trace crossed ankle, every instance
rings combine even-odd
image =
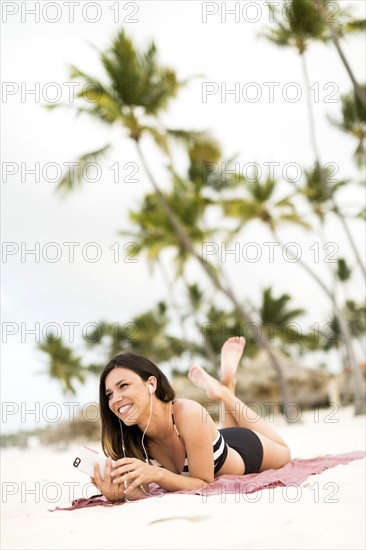
[[[222,385],[223,386],[228,389],[233,393],[235,393],[236,384],[236,380],[231,378],[229,379],[221,379],[220,382]]]

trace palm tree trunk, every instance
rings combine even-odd
[[[366,414],[366,405],[364,397],[362,373],[361,373],[353,347],[349,328],[347,322],[345,321],[337,303],[336,297],[334,292],[330,291],[324,282],[320,278],[315,271],[310,268],[307,263],[300,259],[298,263],[318,284],[330,299],[334,309],[334,313],[338,322],[342,340],[344,344],[351,368],[353,374],[355,394],[355,415]],[[274,237],[280,245],[284,246],[284,244],[277,236],[274,231],[273,233]],[[288,250],[287,252],[291,258],[296,259]]]
[[[354,88],[355,93],[360,102],[366,107],[366,92],[359,85],[340,45],[335,27],[334,26],[333,22],[328,19],[328,15],[321,0],[313,0],[314,5],[316,10],[319,9],[321,15],[325,23],[328,27],[330,31],[332,40],[336,49],[347,72],[350,78]]]
[[[302,62],[302,66],[304,78],[308,111],[309,117],[309,122],[310,138],[314,154],[316,161],[320,162],[320,157],[316,139],[315,120],[312,103],[310,91],[310,81],[304,52],[300,54]]]
[[[339,208],[333,196],[332,202],[334,209],[335,214],[337,215],[342,225],[355,256],[357,263],[359,266],[364,277],[366,277],[366,269],[364,265],[351,233],[345,218]]]
[[[219,371],[218,364],[217,356],[213,347],[209,339],[205,338],[204,342],[203,342],[208,358],[212,365],[215,375],[217,376]],[[197,309],[194,304],[192,300],[190,300],[191,310],[194,320],[195,325],[199,333],[202,337],[202,328],[197,315]],[[185,284],[188,290],[189,285],[183,272],[183,279]]]
[[[301,53],[301,58],[305,85],[310,128],[310,139],[316,161],[320,164],[320,154],[316,139],[315,118],[311,99],[310,88],[310,83],[306,60],[305,57],[305,53]],[[355,255],[356,260],[364,276],[366,277],[366,270],[348,226],[344,217],[339,209],[334,197],[332,195],[331,200],[334,210],[334,211],[339,218],[351,247]]]
[[[337,294],[337,289],[338,279],[335,271],[330,264],[327,264],[329,274],[332,279],[331,285],[333,289],[333,295],[336,296]],[[320,218],[320,223],[317,231],[318,231],[324,250],[324,246],[327,242],[326,236],[325,236],[323,224]],[[344,357],[343,350],[341,346],[337,346],[337,350],[340,357],[341,364],[345,363],[344,362]],[[333,309],[333,314],[337,319],[337,312]],[[341,338],[342,340],[342,334]],[[347,353],[346,354],[348,357]]]
[[[190,351],[192,347],[187,336],[185,325],[185,321],[182,314],[182,309],[176,301],[174,293],[173,285],[169,277],[164,265],[162,261],[157,257],[156,261],[157,261],[162,277],[166,287],[168,288],[168,292],[171,305],[179,321],[179,323],[183,341],[187,347]]]
[[[224,294],[233,305],[235,310],[239,317],[250,323],[255,323],[248,312],[246,311],[236,298],[231,289],[224,286],[217,275],[217,271],[197,253],[194,247],[169,204],[166,200],[155,180],[148,166],[140,146],[139,140],[135,140],[138,154],[145,171],[157,195],[158,199],[179,239],[183,247],[196,259],[211,281],[215,288]],[[280,406],[284,416],[287,421],[291,421],[287,414],[287,408],[286,406],[289,401],[286,381],[280,364],[277,358],[273,352],[272,347],[266,335],[261,331],[258,342],[258,345],[266,350],[268,354],[273,367],[278,377],[280,400]]]
[[[218,378],[219,373],[219,369],[217,357],[209,338],[206,337],[203,343],[204,343],[205,349],[210,362],[213,368],[215,374]],[[196,312],[193,309],[193,314],[195,319],[195,323],[197,328],[199,330],[201,337],[202,335],[202,328],[197,318]]]

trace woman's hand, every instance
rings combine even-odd
[[[123,500],[124,496],[124,485],[119,485],[113,484],[113,478],[111,477],[112,463],[111,459],[108,457],[105,470],[105,476],[103,480],[101,477],[98,463],[94,464],[94,477],[90,477],[91,481],[106,498],[110,501],[116,501]]]
[[[116,461],[113,465],[111,475],[114,487],[124,486],[128,485],[124,492],[128,496],[133,495],[140,486],[141,485],[157,481],[157,467],[148,464],[141,460],[133,458],[123,458]]]

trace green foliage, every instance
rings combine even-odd
[[[267,39],[271,41],[279,47],[294,47],[298,50],[299,54],[303,54],[312,41],[318,41],[326,42],[330,40],[330,35],[328,27],[320,16],[312,0],[291,0],[286,2],[278,9],[272,9],[274,21],[278,27],[268,29],[265,35]]]
[[[108,323],[104,321],[100,322],[94,332],[89,334],[88,341],[88,347],[104,344],[103,350],[107,361],[117,354],[129,351],[141,355],[148,357],[152,357],[155,362],[164,362],[176,356],[180,356],[183,352],[183,346],[178,339],[168,334],[168,326],[169,319],[167,313],[167,307],[166,303],[161,301],[152,309],[142,313],[133,318],[133,320],[127,323]],[[99,374],[105,365],[93,365],[90,371]]]
[[[329,42],[332,38],[330,26],[332,26],[337,36],[342,37],[349,33],[360,32],[365,29],[365,20],[353,19],[348,9],[343,7],[337,0],[285,0],[284,3],[278,6],[270,4],[269,8],[273,16],[275,27],[267,29],[264,35],[267,39],[280,47],[292,47],[296,48],[299,54],[303,55],[311,43],[319,41],[323,43]],[[321,10],[320,1],[323,9]]]
[[[190,256],[190,252],[173,227],[165,209],[163,208],[156,192],[145,194],[136,211],[130,211],[129,218],[134,229],[133,231],[124,230],[120,231],[120,235],[127,235],[133,238],[138,245],[140,250],[146,252],[148,260],[153,261],[157,259],[163,250],[170,249],[176,250],[176,263],[178,275],[182,273],[183,266]],[[165,201],[170,205],[191,243],[200,245],[214,236],[215,230],[208,230],[203,227],[203,222],[205,210],[209,201],[194,187],[190,181],[179,178],[177,175],[173,175],[171,191],[164,194]]]
[[[298,215],[294,204],[291,199],[292,196],[283,196],[279,199],[275,198],[275,194],[279,185],[277,181],[268,178],[263,183],[259,180],[246,181],[242,185],[242,194],[240,198],[235,198],[222,199],[221,202],[224,214],[234,219],[237,218],[240,222],[234,232],[240,231],[243,225],[254,220],[259,220],[266,224],[273,232],[281,223],[292,223],[309,229],[309,224],[300,216]]]
[[[314,340],[314,334],[305,332],[301,328],[295,320],[301,317],[305,314],[305,310],[301,308],[290,309],[289,305],[291,304],[292,300],[291,296],[287,293],[274,297],[272,287],[268,287],[263,290],[261,305],[259,309],[259,324],[268,335],[268,339],[286,353],[290,353],[290,350],[295,347],[301,354],[305,351],[313,351],[319,349],[319,341]]]
[[[348,325],[352,338],[358,338],[365,335],[366,331],[366,303],[357,304],[354,300],[346,300],[343,310],[344,318]],[[341,337],[341,333],[338,319],[333,315],[330,319],[329,323],[327,323],[328,329],[324,336],[324,349],[327,350],[340,347],[342,343]]]
[[[187,285],[187,290],[189,295],[190,301],[191,304],[194,310],[199,310],[202,305],[204,294],[197,283],[193,283],[195,284]]]
[[[48,355],[49,362],[48,369],[48,376],[61,382],[62,388],[64,393],[70,392],[75,395],[76,391],[73,380],[75,379],[80,383],[85,383],[86,370],[81,363],[81,357],[76,357],[72,349],[66,346],[61,339],[50,333],[47,337],[44,343],[39,344],[39,349]]]
[[[230,337],[244,335],[246,338],[245,357],[252,357],[258,352],[257,327],[253,327],[252,331],[245,321],[239,320],[237,314],[232,310],[226,311],[214,305],[210,305],[205,316],[206,320],[202,330],[202,339],[208,338],[216,354],[219,355],[223,344]]]
[[[342,180],[334,179],[333,176],[334,169],[332,165],[320,165],[318,161],[309,169],[304,169],[305,181],[299,186],[297,190],[300,195],[304,196],[311,205],[313,211],[320,219],[323,223],[327,213],[334,209],[334,204],[333,199],[338,189],[349,183],[347,180]]]
[[[353,300],[346,300],[345,314],[350,328],[351,335],[354,337],[360,337],[366,334],[366,302],[358,304]]]
[[[366,161],[365,150],[366,128],[366,106],[359,100],[354,91],[349,92],[349,93],[341,95],[341,119],[339,120],[329,117],[330,122],[343,132],[351,136],[356,139],[357,145],[354,154],[355,160],[359,168],[363,167]],[[361,89],[366,92],[366,85],[362,85]]]
[[[349,34],[357,32],[362,32],[366,31],[366,19],[355,19],[350,21],[345,24],[345,32]]]
[[[145,52],[138,52],[131,39],[127,37],[125,30],[120,30],[113,42],[111,48],[105,53],[101,53],[101,60],[108,76],[116,103],[122,110],[125,106],[134,107],[142,107],[146,114],[155,116],[158,112],[167,108],[169,102],[177,93],[179,86],[174,70],[160,67],[157,60],[157,51],[154,42],[150,44]]]
[[[132,41],[122,28],[113,40],[110,48],[105,52],[100,52],[100,59],[105,71],[106,79],[105,84],[74,66],[71,67],[70,78],[81,80],[84,85],[78,96],[89,105],[88,112],[109,124],[120,121],[131,129],[135,129],[136,118],[130,118],[135,109],[139,107],[148,115],[154,115],[167,108],[169,102],[176,94],[180,85],[173,70],[159,66],[156,45],[152,42],[144,52],[139,52],[135,47]]]
[[[155,122],[157,116],[168,107],[169,103],[176,95],[183,83],[178,82],[175,72],[171,69],[163,67],[158,63],[156,45],[152,42],[145,51],[138,51],[129,37],[121,29],[113,40],[110,48],[105,52],[100,52],[100,58],[105,74],[105,83],[74,66],[70,67],[70,78],[82,84],[81,90],[77,95],[78,102],[75,106],[68,104],[55,104],[51,108],[64,107],[70,107],[76,110],[77,115],[86,114],[107,125],[119,125],[127,131],[130,138],[138,142],[144,134],[149,134],[163,151],[168,152],[168,145],[166,135],[153,125],[149,124],[149,120]],[[73,172],[71,168],[66,172],[59,183],[58,190],[68,192],[82,183],[83,168],[86,162],[99,159],[110,149],[111,145],[105,145],[102,149],[82,155],[78,161],[78,169]]]
[[[58,184],[57,190],[65,194],[69,192],[75,187],[81,185],[83,179],[83,175],[85,167],[91,162],[97,162],[104,158],[111,148],[111,144],[108,144],[103,147],[95,151],[90,152],[83,155],[79,158],[77,165],[69,168],[66,172],[61,179]]]
[[[75,394],[76,390],[73,384],[74,378],[83,384],[87,375],[91,374],[99,376],[106,364],[113,356],[127,351],[148,357],[158,364],[181,356],[185,350],[182,340],[168,334],[168,328],[169,318],[167,312],[167,306],[165,302],[158,302],[156,306],[151,310],[143,312],[127,323],[109,323],[105,321],[98,323],[95,329],[88,333],[87,347],[98,352],[98,356],[104,356],[103,362],[95,364],[91,362],[86,366],[81,366],[81,357],[75,357],[71,349],[64,345],[62,341],[50,333],[46,343],[38,345],[39,349],[48,355],[49,361],[49,368],[48,375],[62,384],[63,391]]]
[[[263,290],[262,300],[262,304],[259,310],[261,322],[264,325],[272,325],[281,329],[294,319],[301,316],[306,312],[300,308],[292,310],[288,309],[288,305],[291,300],[290,294],[283,294],[277,297],[277,298],[273,296],[271,286]]]
[[[162,127],[160,118],[182,86],[173,70],[159,65],[155,43],[151,43],[145,51],[139,51],[123,30],[115,36],[110,48],[99,56],[104,72],[103,82],[75,67],[71,67],[71,78],[83,84],[76,107],[77,114],[87,114],[103,124],[119,126],[138,145],[144,134],[152,138],[167,162],[169,189],[163,193],[153,180],[154,191],[145,195],[129,216],[132,229],[124,229],[120,234],[131,236],[152,263],[158,261],[164,251],[174,250],[178,277],[183,276],[188,260],[203,243],[226,231],[232,236],[241,231],[243,225],[253,220],[260,220],[273,232],[283,223],[311,228],[296,207],[295,200],[301,197],[308,200],[322,222],[335,207],[332,198],[339,188],[349,183],[345,180],[333,182],[331,167],[320,167],[318,163],[305,172],[305,180],[299,188],[289,194],[273,179],[244,178],[241,174],[229,173],[224,179],[218,165],[223,162],[220,143],[207,132]],[[206,360],[210,354],[218,357],[222,345],[228,337],[243,334],[243,319],[239,320],[236,311],[220,309],[196,283],[187,286],[190,308],[182,311],[187,319],[191,310],[196,316],[195,323],[199,333],[199,341],[183,342],[169,333],[169,310],[166,303],[160,301],[155,308],[139,314],[130,323],[118,325],[103,321],[89,338],[89,348],[102,348],[106,361],[119,352],[130,351],[150,357],[155,363],[167,362],[184,355],[188,348]],[[276,28],[268,30],[267,38],[279,46],[294,47],[302,55],[313,41],[330,41],[330,29],[311,0],[292,0],[285,3],[284,15],[274,8]],[[309,333],[300,335],[288,324],[305,313],[301,308],[290,309],[291,298],[287,293],[275,298],[270,287],[263,291],[262,302],[257,310],[259,323],[269,337],[273,334],[276,344],[288,351],[289,345],[297,345],[300,350],[318,349],[319,345]],[[61,381],[64,391],[76,392],[72,380],[84,381],[86,372],[98,374],[105,365],[92,364],[82,368],[81,359],[61,342],[49,342],[39,348],[50,356],[50,376]],[[337,123],[341,130],[355,136],[359,141],[357,157],[364,152],[365,112],[363,105],[350,94],[342,98],[342,121]],[[73,179],[70,172],[63,177],[58,190],[71,191],[82,181],[83,168],[88,161],[103,158],[110,149],[110,144],[80,157]],[[348,301],[346,311],[353,336],[365,330],[360,317],[365,308]],[[351,25],[355,31],[364,23],[348,20],[344,11],[340,11],[340,20],[336,30],[341,37]],[[186,170],[179,174],[175,168],[172,147],[179,147],[186,157]],[[256,330],[252,337],[246,330],[246,356],[252,356],[259,350]],[[207,225],[211,207],[223,213],[219,223],[215,228]],[[338,261],[338,276],[345,281],[351,273],[344,259]],[[172,222],[169,210],[173,213],[187,239],[183,239]],[[326,340],[325,349],[338,344],[333,337]],[[233,230],[226,230],[224,222],[236,222]],[[331,327],[337,335],[339,328],[335,319]],[[210,269],[221,276],[219,268],[210,265]]]
[[[340,281],[344,282],[350,279],[351,273],[352,275],[352,271],[348,266],[346,260],[343,258],[338,258],[337,263],[337,276]]]

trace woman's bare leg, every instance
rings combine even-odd
[[[256,413],[235,396],[236,372],[238,365],[244,349],[245,341],[244,337],[234,337],[227,340],[222,348],[221,357],[221,383],[212,377],[200,367],[195,365],[190,368],[188,376],[193,383],[205,390],[209,398],[223,403],[223,408],[221,411],[221,421],[222,427],[244,427],[261,434],[274,442],[287,447],[285,443],[267,421],[263,419]]]
[[[189,372],[189,377],[192,382],[205,390],[209,398],[222,403],[221,416],[221,423],[223,427],[240,427],[247,428],[255,432],[263,445],[263,459],[260,471],[280,468],[291,460],[291,454],[287,445],[269,423],[260,417],[251,409],[235,396],[236,376],[237,368],[244,349],[245,341],[244,337],[235,337],[227,340],[223,346],[221,353],[221,382],[212,377],[199,366],[192,366]]]
[[[235,397],[236,379],[236,374],[245,346],[245,340],[243,336],[229,338],[223,345],[221,351],[221,377],[220,381],[222,385],[226,386]],[[235,402],[233,409],[231,408],[233,404],[228,405],[221,398],[220,420],[222,427],[235,427],[240,426],[240,406]]]

